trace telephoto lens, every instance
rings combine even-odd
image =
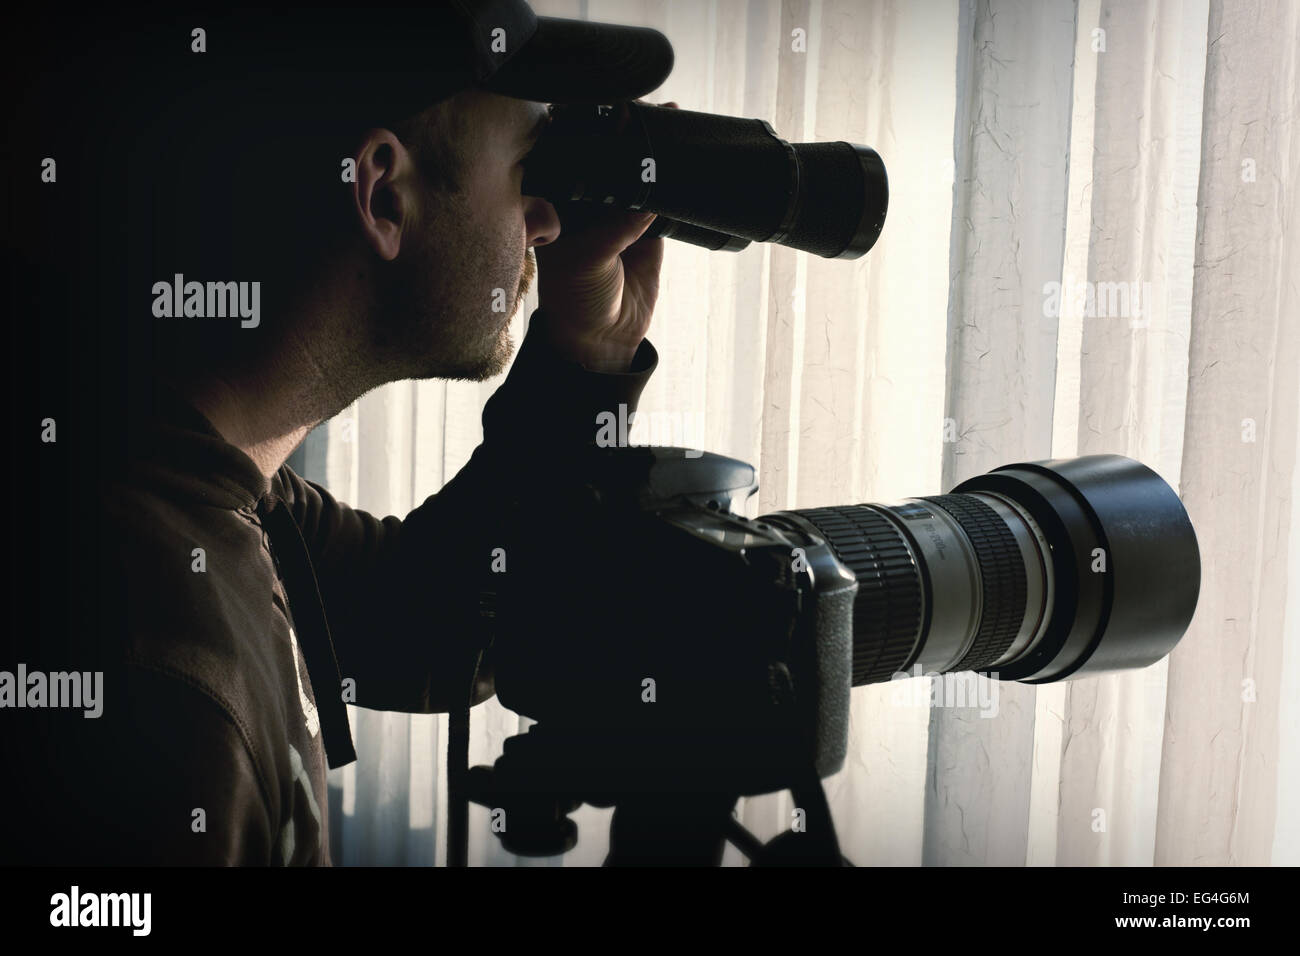
[[[790,510],[762,517],[763,522],[824,539],[859,582],[853,613],[853,686],[886,681],[898,673],[982,672],[999,679],[1040,683],[1146,666],[1165,656],[1183,635],[1196,608],[1200,579],[1200,558],[1195,533],[1178,495],[1153,470],[1118,454],[1007,465],[966,481],[947,494],[907,499],[897,504],[870,504]]]

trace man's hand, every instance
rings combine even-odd
[[[557,241],[537,247],[539,305],[546,312],[551,342],[565,357],[597,372],[626,372],[637,349],[646,335],[658,295],[664,240],[641,238],[655,218],[653,213],[636,214],[605,209],[583,210],[575,206],[567,211],[563,230]],[[661,105],[677,109],[676,102]]]

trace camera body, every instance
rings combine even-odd
[[[718,455],[662,448],[597,448],[541,478],[508,504],[503,523],[510,537],[481,595],[485,619],[490,623],[497,694],[503,705],[540,722],[534,731],[558,742],[546,764],[568,782],[566,789],[585,796],[681,789],[688,779],[692,786],[756,794],[786,787],[793,766],[825,776],[841,769],[846,751],[852,660],[852,609],[859,584],[822,538],[736,515],[731,508],[757,489],[753,466]]]

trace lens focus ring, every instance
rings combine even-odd
[[[857,506],[802,509],[796,513],[815,526],[827,540],[838,559],[855,574],[859,587],[853,614],[854,650],[853,685],[887,681],[902,668],[915,646],[921,626],[922,599],[919,572],[903,537],[889,521],[871,509]]]
[[[1023,622],[1026,611],[1026,573],[1021,552],[1013,534],[998,514],[986,504],[968,494],[946,494],[922,498],[945,510],[959,523],[971,542],[981,574],[983,604],[977,636],[969,650],[950,671],[979,671],[987,668],[1002,657],[1013,644]]]

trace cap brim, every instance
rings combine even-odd
[[[515,98],[551,103],[608,103],[639,98],[659,87],[673,69],[674,53],[668,38],[654,29],[550,17],[537,17],[537,31],[500,69],[478,85],[484,90]]]

